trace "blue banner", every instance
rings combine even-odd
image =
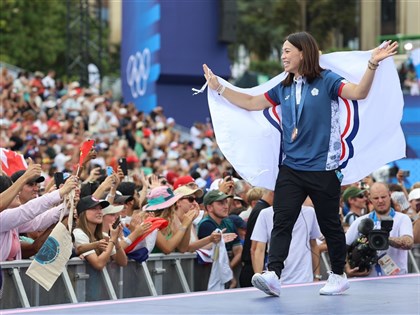
[[[121,73],[123,98],[125,103],[133,102],[138,109],[147,113],[151,111],[157,104],[156,83],[160,74],[159,52],[161,47],[161,39],[159,31],[159,23],[161,16],[161,9],[158,0],[145,0],[141,1],[122,1],[122,33],[121,56]]]

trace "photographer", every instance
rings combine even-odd
[[[367,221],[362,221],[367,218],[371,218],[373,225],[373,231],[380,229],[387,240],[390,246],[385,250],[375,250],[374,244],[365,243],[361,246],[356,247],[362,249],[357,253],[352,250],[353,257],[359,257],[363,264],[355,265],[349,258],[346,267],[346,272],[348,276],[378,276],[385,275],[404,274],[408,272],[408,254],[407,250],[411,249],[413,244],[413,231],[410,218],[406,215],[395,211],[391,206],[390,192],[386,184],[382,183],[375,183],[370,188],[370,200],[374,208],[374,211],[355,220],[346,233],[346,243],[350,248],[354,248],[355,243],[366,241],[370,237],[365,237],[359,233],[359,225],[365,225]],[[389,238],[387,232],[386,224],[389,228]],[[360,231],[365,228],[361,226]],[[392,217],[392,224],[389,224]],[[368,234],[373,232],[363,233]],[[387,245],[381,244],[387,247]]]

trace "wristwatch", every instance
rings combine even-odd
[[[322,275],[320,274],[314,274],[314,278],[320,280],[322,280]]]

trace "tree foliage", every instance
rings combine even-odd
[[[81,23],[81,21],[76,22],[70,18],[73,27],[67,26],[68,4],[73,12],[79,13],[81,1],[49,0],[0,0],[0,60],[27,70],[33,72],[37,70],[46,71],[54,68],[60,77],[67,74],[67,66],[66,61],[72,62],[71,57],[76,56],[82,45],[89,48],[89,62],[97,63],[99,52],[85,42],[88,38],[81,36],[80,28],[73,23]],[[98,20],[94,14],[88,18],[89,39],[97,42],[101,40],[102,44],[101,73],[104,74],[119,72],[119,49],[114,49],[115,53],[111,54],[107,53],[109,29],[106,22]],[[102,22],[102,38],[98,40],[98,33],[93,30]],[[75,78],[80,79],[78,69],[74,69],[73,73],[68,73],[69,78]]]
[[[61,1],[42,1],[36,0],[32,1],[18,0],[2,0],[0,6],[0,59],[6,62],[13,64],[31,71],[39,70],[42,66],[46,69],[63,63],[59,58],[63,58],[65,50],[65,13],[66,11],[65,2]]]
[[[356,18],[357,0],[322,0],[318,1],[311,1],[308,5],[308,30],[317,40],[322,50],[329,50],[332,48],[341,48],[346,46],[348,40],[358,36],[357,33],[358,28]]]
[[[274,0],[263,1],[259,0],[237,0],[238,10],[237,44],[243,44],[248,51],[256,55],[258,59],[264,60],[268,58],[274,43],[283,37],[284,31],[281,23],[276,22],[275,10],[272,8],[279,3]]]
[[[283,41],[288,34],[304,30],[306,24],[306,30],[314,36],[323,50],[330,50],[334,47],[341,47],[341,43],[346,44],[348,40],[357,36],[357,23],[356,18],[357,0],[319,0],[315,1],[301,0],[237,0],[238,12],[237,43],[233,44],[236,47],[242,44],[253,58],[253,67],[259,67],[258,62],[267,61],[274,51],[280,60]]]

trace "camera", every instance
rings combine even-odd
[[[371,266],[376,263],[378,258],[377,253],[378,250],[385,250],[389,248],[389,234],[393,226],[393,221],[391,217],[387,217],[381,219],[381,230],[374,229],[374,223],[372,219],[368,218],[363,219],[358,226],[358,230],[360,234],[359,238],[353,242],[354,243],[348,247],[348,260],[351,268],[359,267],[359,271],[370,270]]]

